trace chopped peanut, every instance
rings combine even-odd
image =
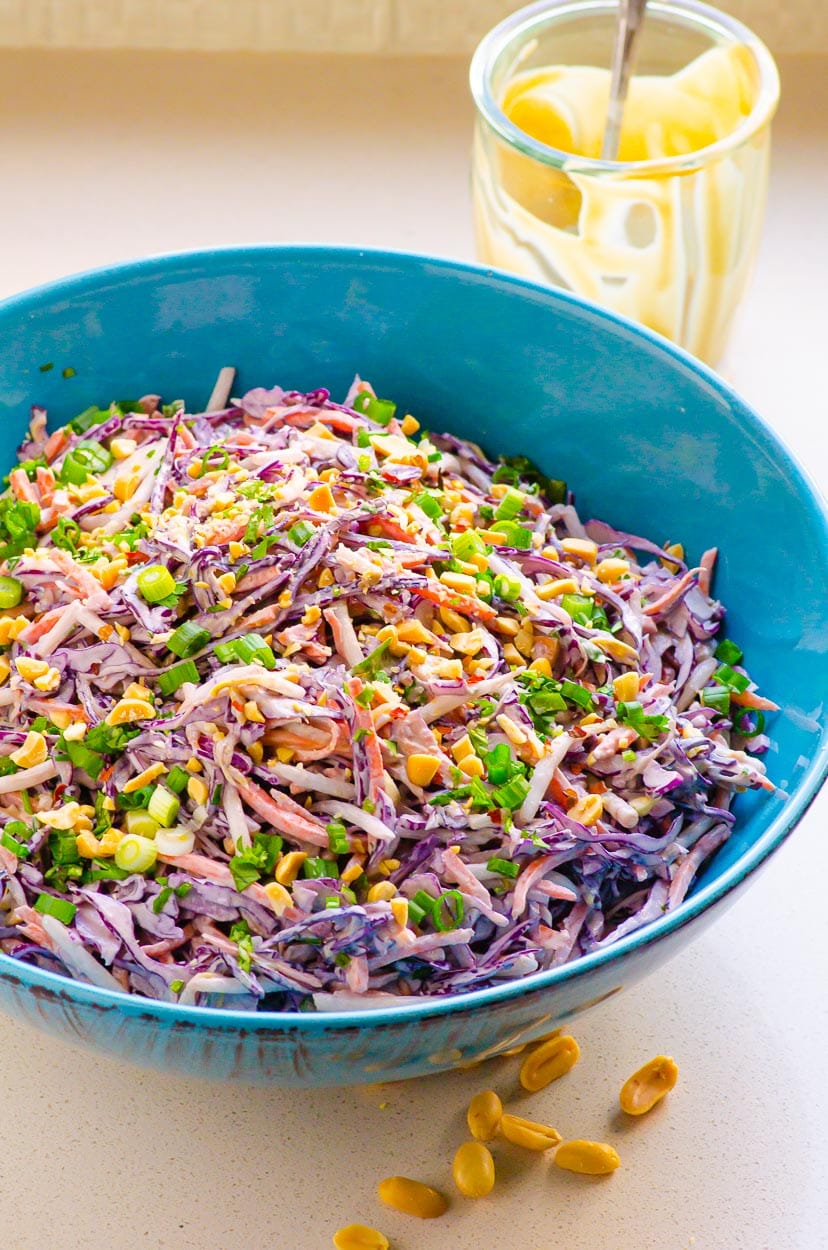
[[[577,1041],[569,1035],[559,1035],[535,1047],[523,1062],[520,1071],[520,1081],[525,1090],[536,1092],[570,1071],[579,1059],[580,1051]]]
[[[379,1198],[387,1205],[399,1211],[421,1218],[435,1218],[443,1215],[448,1208],[448,1204],[444,1196],[438,1191],[421,1183],[402,1176],[391,1176],[380,1182],[377,1190]]]
[[[11,760],[21,768],[30,768],[42,763],[46,760],[48,752],[48,745],[44,736],[40,732],[31,731],[26,734],[25,742],[10,755]]]
[[[639,692],[640,677],[637,672],[631,671],[620,675],[613,680],[613,691],[617,702],[630,702],[636,700]]]
[[[326,484],[317,487],[312,491],[308,497],[308,506],[315,511],[333,512],[336,506],[333,495],[329,486]]]
[[[415,753],[407,757],[406,764],[406,772],[409,780],[413,785],[424,787],[430,784],[440,769],[440,759],[427,754]]]
[[[595,572],[599,580],[604,583],[613,583],[629,572],[630,566],[628,561],[618,558],[605,558],[596,565]]]
[[[580,558],[591,565],[595,564],[598,549],[596,543],[589,539],[569,538],[562,539],[561,548],[566,555]]]
[[[548,582],[537,588],[537,595],[541,600],[546,601],[560,597],[565,594],[575,594],[579,592],[578,584],[574,578],[565,578]]]
[[[383,902],[392,900],[397,892],[396,886],[389,881],[382,881],[371,885],[367,893],[367,902],[371,903],[376,902]]]
[[[158,761],[136,776],[127,781],[123,786],[123,793],[131,793],[140,789],[149,784],[162,774],[167,772],[167,768],[162,762]]]
[[[274,874],[276,881],[283,886],[288,886],[295,881],[303,864],[308,857],[307,852],[293,851],[284,855],[277,865]]]
[[[675,1086],[678,1078],[678,1067],[673,1059],[667,1056],[659,1055],[644,1065],[629,1077],[622,1087],[619,1098],[621,1109],[627,1114],[637,1116],[647,1113]]]
[[[603,813],[603,803],[600,795],[590,794],[579,799],[568,811],[570,818],[585,826],[591,826],[597,823]]]
[[[197,805],[206,805],[209,795],[209,790],[205,781],[200,777],[194,775],[190,777],[187,783],[187,793],[190,799]]]
[[[620,1159],[613,1147],[608,1144],[582,1140],[573,1140],[562,1143],[558,1148],[554,1157],[555,1164],[563,1169],[586,1175],[603,1175],[611,1173],[620,1166]]]

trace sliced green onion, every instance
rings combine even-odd
[[[495,521],[512,520],[518,516],[524,507],[526,497],[522,491],[516,489],[510,485],[495,511],[494,516]]]
[[[127,794],[123,793],[118,793],[115,800],[118,809],[128,811],[142,809],[146,809],[151,798],[154,792],[154,787],[148,785],[136,791],[131,792]]]
[[[138,589],[145,601],[152,604],[161,602],[176,591],[176,583],[173,576],[166,567],[160,564],[154,564],[143,567],[138,573],[136,580]]]
[[[521,806],[530,789],[530,783],[524,776],[516,776],[504,785],[492,790],[490,798],[496,807],[511,810],[515,810]]]
[[[750,684],[750,679],[745,675],[737,672],[727,664],[723,664],[713,675],[713,680],[726,687],[738,693],[744,692]]]
[[[72,832],[56,831],[50,834],[48,838],[48,846],[54,863],[62,865],[78,863],[80,858],[77,848],[76,836]]]
[[[148,804],[147,809],[151,817],[157,821],[159,825],[168,828],[172,827],[178,815],[180,807],[180,799],[163,786],[157,785],[154,790]]]
[[[164,886],[152,902],[152,911],[157,915],[161,913],[167,901],[173,894],[173,888],[169,886]]]
[[[159,675],[158,682],[161,693],[168,696],[174,693],[186,682],[198,684],[199,680],[198,670],[192,659],[177,665]]]
[[[409,901],[409,909],[411,909],[412,904],[421,911],[423,916],[431,914],[437,900],[425,890],[419,889]]]
[[[0,576],[0,609],[7,609],[17,606],[21,601],[24,589],[23,584],[19,579],[11,576]]]
[[[433,493],[423,492],[411,498],[411,503],[416,505],[431,519],[437,521],[443,514],[443,509],[440,503]]]
[[[474,531],[466,531],[462,533],[453,535],[450,540],[450,544],[453,554],[458,560],[469,561],[475,555],[488,553],[486,547],[482,539]]]
[[[81,741],[68,741],[61,736],[61,745],[65,750],[67,757],[73,765],[87,773],[93,780],[97,780],[103,768],[104,762],[101,754],[90,749]]]
[[[550,685],[550,688],[542,688],[530,694],[526,701],[531,711],[539,715],[566,710],[566,702],[562,693]]]
[[[391,401],[372,396],[369,392],[362,391],[355,399],[353,406],[356,411],[383,426],[388,426],[396,411],[396,404]]]
[[[134,809],[127,812],[125,816],[126,827],[129,834],[139,836],[146,839],[153,839],[159,828],[159,824],[149,813],[146,809]]]
[[[113,863],[115,862],[94,860],[84,874],[84,883],[90,883],[99,880],[125,880],[130,874]]]
[[[491,810],[493,806],[492,795],[479,777],[472,777],[469,783],[468,791],[474,805],[486,810]]]
[[[335,820],[326,826],[329,848],[335,855],[347,854],[350,850],[350,844],[347,836],[347,832],[344,824]]]
[[[493,585],[495,594],[499,597],[510,602],[517,600],[521,594],[522,586],[518,579],[505,574],[499,574],[495,576]]]
[[[274,508],[268,504],[262,504],[254,510],[247,523],[244,534],[244,542],[251,543],[256,541],[260,534],[272,527],[274,523]]]
[[[669,718],[662,714],[646,714],[640,702],[636,701],[619,702],[616,707],[616,715],[619,720],[630,725],[640,737],[650,741],[669,730],[670,724]]]
[[[519,875],[520,869],[519,865],[499,857],[493,857],[487,861],[487,869],[514,880]]]
[[[110,412],[106,409],[101,409],[96,406],[91,406],[86,409],[69,423],[74,432],[80,434],[86,433],[90,429],[96,425],[102,424],[110,418]]]
[[[116,866],[129,873],[145,873],[154,866],[157,860],[158,851],[154,841],[146,837],[130,833],[125,835],[118,844],[115,854],[115,860]]]
[[[354,675],[372,678],[376,676],[389,652],[390,644],[390,639],[386,639],[360,662],[355,665],[351,670]]]
[[[587,710],[591,710],[592,706],[592,697],[589,691],[576,683],[565,679],[561,681],[560,688],[560,692],[566,700],[570,701]]]
[[[191,775],[187,770],[176,764],[169,772],[166,777],[164,783],[166,787],[175,793],[181,793],[187,786]]]
[[[730,665],[738,664],[744,657],[742,650],[731,640],[724,638],[718,644],[714,652],[714,657],[722,662],[723,664]]]
[[[427,910],[423,909],[414,899],[408,899],[408,923],[421,927],[423,921],[430,913],[430,908]]]
[[[592,624],[594,611],[594,599],[578,594],[563,594],[560,600],[560,605],[570,616],[576,622],[588,626]]]
[[[113,464],[113,456],[103,445],[92,440],[84,440],[65,454],[60,473],[60,480],[68,484],[83,485],[89,476],[103,473]]]
[[[53,916],[62,923],[67,925],[71,923],[77,911],[77,906],[67,900],[54,897],[48,894],[41,893],[35,901],[33,908],[41,914]]]
[[[219,445],[213,445],[203,454],[201,465],[201,469],[198,476],[203,477],[209,472],[221,471],[227,468],[229,464],[229,455],[226,449]]]
[[[723,715],[729,715],[731,692],[727,687],[709,687],[701,690],[700,700],[702,705],[718,712]]]
[[[740,710],[734,719],[733,727],[736,733],[748,740],[753,738],[764,732],[765,726],[765,719],[763,711],[744,708]],[[756,716],[755,726],[750,720],[751,714]],[[749,719],[745,728],[745,717]]]
[[[185,982],[180,979],[176,979],[170,982],[170,991],[179,995],[185,986]]]
[[[315,531],[313,526],[304,520],[300,520],[290,527],[287,532],[288,539],[297,546],[302,547],[312,538]]]
[[[518,549],[527,550],[531,547],[532,531],[512,520],[500,520],[490,528],[502,534],[507,544]]]
[[[445,932],[456,929],[464,919],[464,902],[460,890],[453,889],[445,892],[438,898],[432,911],[432,919],[435,926],[439,931]]]
[[[238,657],[235,646],[235,640],[228,642],[222,642],[215,645],[213,649],[216,656],[222,664],[231,663],[237,661]]]
[[[50,884],[55,888],[61,890],[66,890],[70,880],[84,880],[84,870],[83,865],[79,862],[75,864],[63,865],[54,865],[44,873],[44,881]]]
[[[634,762],[636,758],[636,752],[630,749],[626,749],[621,753],[621,757],[624,762]]]
[[[332,896],[325,897],[324,906],[326,910],[331,910],[340,908],[342,905],[341,901],[338,897]]]
[[[471,788],[468,784],[457,788],[444,791],[427,800],[430,806],[447,806],[450,802],[467,798],[471,795]]]
[[[276,666],[276,658],[271,648],[260,634],[254,633],[235,639],[232,644],[238,657],[242,663],[260,662],[266,669],[273,670]]]
[[[19,825],[27,836],[31,832],[23,822],[13,821],[8,822],[0,836],[0,845],[1,845],[19,858],[27,858],[29,854],[29,850],[28,846],[20,842],[14,835],[13,831],[10,831],[10,826],[15,825]]]
[[[507,743],[499,743],[483,758],[487,768],[488,781],[493,785],[497,786],[505,784],[511,777],[513,770],[513,762],[511,749]]]
[[[210,640],[211,636],[209,632],[194,621],[185,621],[172,634],[167,643],[168,649],[183,659],[190,658],[202,649]]]
[[[314,879],[335,875],[333,862],[319,857],[309,857],[302,865],[302,873],[305,878]]]

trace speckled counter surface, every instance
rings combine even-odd
[[[828,1113],[828,919],[823,882],[828,874],[828,794],[823,792],[794,836],[738,904],[659,975],[575,1023],[583,1061],[567,1080],[519,1104],[520,1114],[551,1121],[569,1135],[612,1139],[624,1167],[607,1182],[570,1177],[538,1158],[501,1154],[500,1181],[493,1197],[477,1203],[457,1198],[445,1220],[423,1223],[380,1210],[373,1194],[376,1179],[396,1170],[446,1185],[469,1096],[487,1084],[518,1100],[516,1060],[408,1084],[302,1094],[214,1086],[160,1076],[105,1060],[0,1018],[0,1126],[0,1227],[9,1250],[137,1250],[323,1250],[336,1227],[355,1219],[380,1225],[398,1250],[813,1250],[828,1245],[824,1139]],[[0,213],[0,295],[82,268],[152,252],[244,241],[329,241],[404,248],[463,258],[472,256],[467,190],[470,113],[463,63],[448,60],[296,59],[98,54],[0,54],[0,140],[4,174]],[[825,384],[828,269],[828,61],[782,60],[783,86],[766,231],[758,269],[723,372],[783,435],[824,489],[828,480],[828,391]],[[614,1112],[619,1081],[657,1050],[673,1054],[682,1068],[679,1088],[648,1121],[620,1126]]]

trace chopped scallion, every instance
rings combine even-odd
[[[520,869],[519,865],[499,857],[493,857],[487,861],[487,869],[514,880],[519,875]]]
[[[192,659],[177,665],[159,675],[158,682],[161,693],[167,696],[172,694],[176,691],[186,682],[197,684],[199,680],[198,670]]]
[[[180,799],[163,786],[158,784],[153,791],[147,807],[148,814],[166,829],[172,827],[178,815],[180,807]]]
[[[208,631],[194,621],[184,621],[172,634],[167,642],[168,649],[183,659],[190,658],[200,651],[210,640],[211,635]]]
[[[177,591],[176,582],[173,576],[165,566],[160,564],[152,564],[144,567],[138,572],[136,580],[138,590],[146,602],[152,604],[159,603]]]
[[[34,909],[41,914],[52,916],[62,923],[67,925],[71,923],[77,911],[76,905],[66,900],[54,897],[45,893],[40,893],[34,903]]]

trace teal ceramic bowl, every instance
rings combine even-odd
[[[788,797],[747,794],[737,800],[738,826],[679,908],[607,949],[557,969],[465,995],[373,1012],[294,1015],[183,1007],[110,993],[0,957],[0,1008],[56,1035],[138,1063],[226,1080],[301,1086],[395,1080],[467,1063],[539,1036],[658,968],[734,900],[802,818],[827,771],[828,736],[820,715],[827,682],[828,527],[825,505],[783,444],[717,376],[658,337],[568,295],[477,268],[409,255],[327,248],[258,247],[167,256],[81,275],[20,295],[0,305],[0,460],[9,465],[34,402],[47,406],[53,423],[62,423],[92,403],[125,393],[159,392],[203,404],[221,365],[238,366],[237,390],[276,382],[303,390],[322,385],[343,396],[356,370],[430,427],[477,440],[492,454],[528,453],[550,475],[572,483],[583,515],[600,515],[622,529],[684,542],[692,558],[714,544],[721,550],[715,590],[729,608],[728,633],[742,643],[761,688],[783,705],[773,722],[769,773]]]

